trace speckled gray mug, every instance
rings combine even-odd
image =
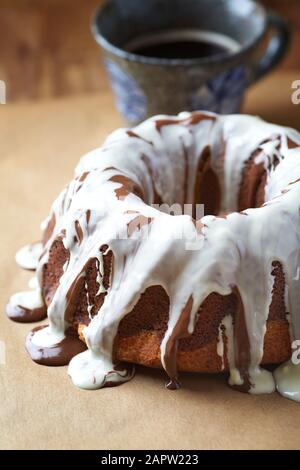
[[[152,115],[159,114],[176,114],[181,111],[203,109],[225,114],[239,112],[247,87],[271,70],[281,59],[285,53],[289,42],[289,30],[283,19],[265,9],[254,0],[108,0],[97,11],[94,18],[92,28],[94,36],[104,51],[104,61],[116,99],[118,109],[129,125],[135,124]],[[239,45],[235,50],[228,50],[225,54],[193,59],[168,59],[142,56],[128,51],[126,45],[140,37],[144,37],[163,31],[172,31],[181,29],[190,29],[210,32],[225,36]],[[261,43],[269,30],[270,37],[268,46],[263,50]]]

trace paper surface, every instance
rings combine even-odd
[[[35,449],[154,449],[300,449],[300,405],[282,398],[277,394],[256,397],[232,391],[223,376],[181,375],[183,388],[175,392],[164,390],[165,373],[138,367],[136,376],[131,382],[116,388],[88,392],[76,389],[67,375],[67,368],[49,368],[36,365],[28,357],[24,348],[24,338],[33,325],[16,324],[8,320],[4,313],[4,306],[11,294],[26,289],[30,274],[20,270],[13,260],[18,247],[40,238],[39,224],[47,215],[52,201],[72,176],[74,167],[81,155],[100,144],[108,133],[121,123],[108,94],[97,95],[32,104],[5,105],[0,107],[0,201],[1,221],[0,258],[1,262],[0,295],[1,306],[0,329],[0,354],[5,345],[6,363],[0,366],[0,448]],[[246,110],[282,124],[300,128],[300,107],[292,106],[290,98],[291,75],[275,75],[249,94]]]

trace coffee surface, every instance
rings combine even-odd
[[[176,59],[187,59],[202,58],[227,54],[228,49],[218,44],[210,42],[194,40],[182,40],[178,41],[161,42],[154,44],[145,44],[132,50],[136,54],[149,57],[157,58]]]

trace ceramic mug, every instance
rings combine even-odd
[[[184,110],[192,111],[202,109],[224,114],[229,114],[239,112],[247,87],[270,71],[279,62],[286,52],[289,41],[289,30],[283,19],[263,8],[260,4],[253,0],[108,0],[97,11],[92,22],[92,30],[96,40],[101,46],[104,52],[104,61],[116,100],[117,107],[127,123],[133,125],[152,115],[159,114],[175,114]],[[159,32],[183,30],[183,29],[207,31],[234,42],[238,47],[228,49],[225,53],[199,58],[181,59],[148,57],[129,51],[127,45],[139,38],[153,35]],[[262,42],[269,31],[269,41],[267,47],[262,48]]]

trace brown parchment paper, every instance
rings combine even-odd
[[[138,368],[135,379],[120,387],[90,392],[76,389],[68,377],[66,368],[45,368],[32,363],[24,349],[24,337],[33,326],[15,324],[7,319],[4,313],[4,305],[11,294],[19,290],[26,290],[30,274],[21,271],[14,263],[15,250],[26,243],[40,238],[39,224],[47,214],[52,200],[69,180],[75,165],[82,154],[100,144],[107,133],[121,124],[109,94],[85,96],[48,102],[0,106],[0,209],[1,213],[0,274],[1,301],[0,336],[6,347],[6,364],[0,366],[0,447],[26,449],[87,449],[91,448],[126,449],[130,448],[185,449],[296,449],[300,447],[300,405],[284,399],[277,395],[255,397],[232,391],[221,376],[182,375],[183,388],[175,393],[164,389],[164,372]],[[249,94],[246,110],[253,113],[262,114],[265,118],[300,128],[300,107],[292,106],[290,98],[291,83],[297,76],[277,74],[260,85]]]

